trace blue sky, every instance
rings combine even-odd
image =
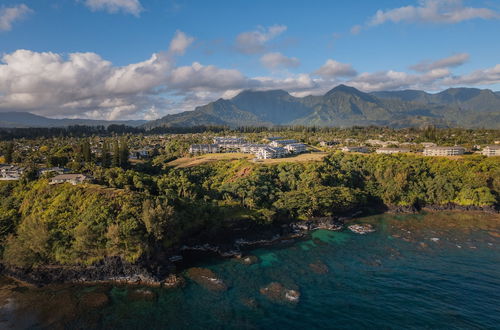
[[[1,0],[0,12],[0,111],[28,111],[54,117],[80,117],[114,119],[143,118],[151,119],[165,114],[192,109],[220,97],[229,98],[246,88],[263,89],[282,88],[297,96],[323,93],[340,83],[346,83],[365,91],[407,89],[422,89],[433,92],[458,86],[500,89],[500,1],[493,0],[319,1],[262,1],[104,0]]]

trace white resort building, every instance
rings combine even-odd
[[[424,157],[425,156],[454,156],[463,155],[465,152],[465,148],[459,146],[447,147],[439,146],[435,146],[433,147],[426,147],[423,152]]]
[[[288,144],[283,147],[288,151],[288,152],[296,154],[304,152],[307,150],[307,145],[302,143],[291,143],[293,144]]]
[[[367,153],[369,152],[368,148],[361,146],[346,146],[342,148],[341,151],[346,152],[354,152]]]
[[[246,153],[256,154],[260,148],[266,147],[269,145],[265,144],[246,144],[242,146],[241,145],[240,150],[241,152]]]
[[[280,140],[272,141],[269,145],[273,147],[277,147],[286,146],[286,145],[298,143],[298,141],[294,139],[288,139],[286,140]]]
[[[215,137],[213,140],[214,144],[220,145],[219,146],[219,147],[224,148],[238,148],[248,143],[247,142],[244,138],[243,138],[232,136],[234,137]]]
[[[480,152],[484,155],[489,157],[492,156],[500,156],[500,145],[490,145],[485,147],[484,147],[482,151]]]
[[[259,149],[256,154],[256,158],[259,159],[264,159],[279,158],[283,157],[287,154],[287,150],[281,147],[273,147],[267,146]]]
[[[220,148],[218,144],[194,144],[190,146],[189,151],[190,154],[197,154],[212,153],[216,153],[220,152]]]
[[[404,148],[380,148],[375,151],[375,152],[379,154],[389,154],[402,153],[406,153],[410,152],[410,149]]]

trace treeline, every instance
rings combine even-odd
[[[301,163],[257,164],[242,160],[229,162],[225,161],[187,168],[166,168],[153,175],[135,168],[131,169],[94,167],[92,171],[96,184],[76,186],[66,185],[50,186],[46,180],[0,183],[0,237],[4,263],[11,265],[28,266],[43,264],[64,264],[91,263],[110,255],[117,255],[132,261],[168,248],[181,245],[196,237],[211,237],[222,229],[243,221],[269,223],[325,216],[349,214],[361,209],[379,209],[385,207],[420,207],[453,203],[458,205],[498,207],[500,199],[500,163],[496,157],[473,156],[460,159],[434,158],[411,155],[365,155],[333,153],[320,162]]]

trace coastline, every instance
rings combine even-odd
[[[0,275],[7,277],[26,285],[40,287],[53,284],[80,284],[84,285],[105,284],[134,285],[169,288],[183,286],[184,279],[179,273],[190,265],[184,261],[194,255],[215,255],[222,258],[244,258],[249,250],[261,247],[290,243],[307,237],[312,231],[320,229],[335,231],[348,230],[346,223],[363,216],[378,214],[419,214],[427,212],[440,212],[444,211],[461,212],[480,212],[499,215],[500,211],[494,206],[463,206],[450,203],[442,205],[431,205],[420,208],[399,206],[395,207],[387,207],[383,210],[368,209],[363,211],[358,211],[343,217],[321,217],[308,220],[298,220],[269,225],[247,224],[246,228],[236,227],[227,232],[222,233],[210,241],[199,241],[192,239],[184,245],[162,252],[160,257],[150,259],[142,258],[137,263],[130,263],[117,256],[106,258],[92,265],[74,265],[70,266],[54,265],[46,265],[30,268],[8,267],[0,263]]]

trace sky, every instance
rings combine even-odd
[[[453,87],[477,87],[500,91],[500,0],[336,0],[286,0],[197,0],[0,0],[0,112],[26,111],[54,118],[131,119],[155,119],[168,114],[189,110],[220,98],[231,98],[245,89],[264,90],[283,89],[298,97],[322,94],[341,83],[366,91],[417,89],[434,92]]]

